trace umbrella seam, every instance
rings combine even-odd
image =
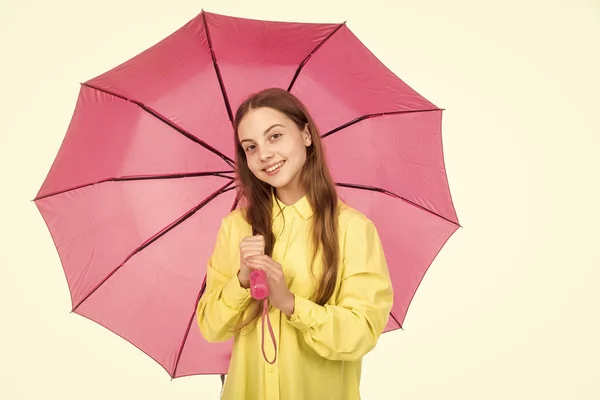
[[[123,100],[127,101],[136,105],[149,114],[171,127],[192,141],[200,145],[221,158],[232,168],[234,165],[234,161],[223,153],[209,145],[175,123],[162,115],[155,110],[139,101],[131,99],[108,90],[98,87],[86,82],[81,84],[81,85],[119,98]]]
[[[228,98],[224,83],[213,47],[208,25],[206,17],[206,12],[202,10],[202,16],[204,24],[204,28],[206,33],[209,50],[212,58],[213,64],[217,77],[223,98],[228,116],[229,119],[232,125],[234,120],[230,102]]]
[[[416,113],[425,112],[429,112],[444,111],[443,109],[435,108],[433,109],[410,110],[396,111],[386,112],[366,114],[362,116],[358,117],[335,128],[322,135],[321,134],[321,138],[325,138],[350,126],[360,122],[367,119],[375,118],[385,116],[404,114]]]
[[[382,188],[363,185],[349,183],[335,182],[336,186],[344,187],[361,190],[373,191],[388,195],[399,199],[425,211],[437,216],[452,224],[457,226],[462,227],[457,221],[453,221],[448,218],[441,215],[418,204],[403,197],[397,194]]]
[[[181,174],[175,174],[138,176],[134,176],[114,177],[88,183],[67,189],[57,191],[34,198],[33,201],[37,201],[87,187],[109,182],[132,181],[150,180],[159,179],[177,179],[198,177],[207,176],[215,176],[233,181],[234,181],[234,178],[223,174],[228,173],[234,173],[234,171],[215,171],[213,172],[187,173]]]
[[[323,46],[334,34],[340,30],[340,28],[346,24],[346,21],[340,24],[327,36],[305,57],[298,67],[288,87],[287,91],[290,92],[300,73],[313,54]]]
[[[87,294],[84,298],[79,301],[75,307],[73,307],[72,311],[76,311],[80,305],[84,302],[100,287],[135,255],[144,249],[179,225],[192,216],[198,211],[213,200],[226,191],[226,190],[232,183],[232,181],[223,186],[206,198],[200,203],[172,222],[167,226],[150,237],[143,243],[133,250],[127,257]]]

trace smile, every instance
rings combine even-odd
[[[271,173],[279,169],[285,162],[286,161],[282,161],[269,167],[264,169],[265,172]]]

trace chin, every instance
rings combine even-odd
[[[253,174],[255,178],[274,187],[274,188],[278,188],[286,185],[288,181],[277,176],[273,177],[270,177],[266,175],[263,171],[258,172],[258,175],[257,173],[253,171]]]
[[[277,189],[279,189],[284,187],[288,184],[286,183],[281,184],[270,182],[265,182],[269,184],[274,188]]]
[[[281,188],[287,186],[289,183],[289,179],[277,177],[270,178],[272,177],[268,177],[265,179],[261,179],[264,181],[263,182],[267,183],[273,187],[276,188]]]

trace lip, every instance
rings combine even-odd
[[[278,164],[282,162],[285,162],[285,160],[283,160],[270,164],[264,168],[263,167],[263,171],[265,171],[273,166]]]

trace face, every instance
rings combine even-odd
[[[307,127],[301,129],[286,115],[274,109],[264,107],[250,110],[242,119],[238,127],[238,134],[241,145],[246,155],[248,167],[256,177],[281,191],[289,191],[294,192],[300,190],[299,185],[300,173],[306,160],[306,148],[311,145],[311,137]]]

